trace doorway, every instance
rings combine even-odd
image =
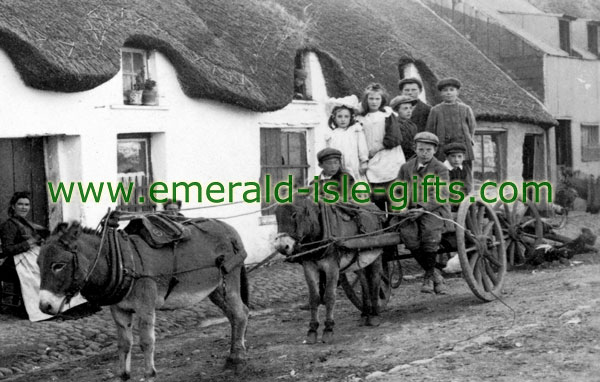
[[[0,186],[0,221],[4,221],[8,218],[7,213],[8,204],[14,192],[21,191],[28,191],[31,195],[31,204],[30,217],[32,221],[47,228],[49,221],[48,213],[47,180],[45,171],[44,138],[20,138],[18,139],[0,139]]]

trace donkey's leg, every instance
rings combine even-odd
[[[369,283],[367,274],[365,268],[355,272],[358,278],[361,286],[362,301],[361,316],[361,321],[360,325],[369,325],[369,317],[371,313],[372,308],[371,304],[372,300],[371,300]]]
[[[326,284],[325,297],[326,315],[325,326],[322,339],[323,343],[328,343],[332,341],[333,337],[334,317],[334,311],[336,299],[336,292],[339,276],[339,265],[334,255],[329,255],[322,264],[322,267],[326,274],[327,283]]]
[[[316,262],[312,261],[305,261],[303,264],[303,268],[308,288],[309,296],[309,303],[311,318],[309,325],[306,342],[309,344],[313,344],[317,342],[317,330],[319,325],[318,314],[318,310],[321,298],[319,292],[319,268]]]
[[[119,363],[119,375],[122,381],[130,380],[131,362],[131,349],[133,341],[132,326],[132,312],[121,309],[113,304],[110,308],[113,318],[117,326],[118,347]]]
[[[383,269],[382,257],[380,256],[366,268],[366,272],[368,281],[368,292],[370,299],[370,311],[368,319],[368,326],[379,326],[381,322],[379,315],[379,296],[381,280],[381,277]]]
[[[139,323],[140,346],[144,355],[145,369],[144,375],[146,381],[153,381],[153,379],[156,375],[156,371],[154,363],[155,339],[155,313],[154,308],[139,312],[138,311]]]
[[[225,368],[232,369],[237,373],[244,369],[246,362],[245,333],[246,333],[249,311],[248,307],[243,302],[241,296],[241,280],[240,278],[241,270],[238,268],[225,275],[224,274],[226,288],[220,285],[209,295],[210,300],[221,309],[230,322],[231,328],[231,341],[230,354],[226,361]]]

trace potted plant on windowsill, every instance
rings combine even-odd
[[[133,85],[133,89],[129,92],[129,105],[142,105],[142,98],[145,84],[143,71],[140,71],[140,73],[136,75],[136,81]]]
[[[142,101],[143,105],[154,106],[158,106],[158,97],[156,87],[156,81],[149,79],[147,79],[144,84],[144,88],[143,92]]]

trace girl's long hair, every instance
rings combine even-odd
[[[335,118],[336,114],[339,110],[345,109],[350,111],[350,117],[351,115],[350,122],[348,128],[356,123],[356,113],[354,109],[348,106],[344,105],[339,105],[334,107],[332,111],[328,121],[328,125],[331,130],[338,128],[338,127],[335,122]]]
[[[368,95],[375,92],[381,94],[382,100],[378,111],[384,111],[384,107],[388,105],[388,100],[389,96],[387,91],[381,84],[377,83],[370,83],[365,89],[362,99],[361,103],[362,109],[362,113],[361,115],[365,116],[370,112],[368,102]]]
[[[9,203],[8,212],[9,217],[13,217],[15,213],[15,211],[14,207],[19,199],[27,199],[31,202],[31,197],[29,192],[22,191],[20,192],[15,192],[11,198]]]

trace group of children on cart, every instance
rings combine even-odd
[[[361,102],[354,96],[331,100],[330,104],[331,110],[328,123],[330,130],[326,136],[326,147],[316,155],[322,171],[319,177],[319,182],[330,180],[341,181],[344,174],[352,182],[364,181],[369,183],[372,189],[381,188],[387,189],[395,181],[406,181],[408,194],[416,191],[419,195],[407,195],[408,204],[404,210],[392,212],[407,220],[400,226],[400,234],[404,244],[425,271],[421,293],[447,294],[443,278],[436,268],[437,253],[444,228],[444,219],[451,219],[451,209],[449,204],[436,203],[435,188],[424,189],[420,186],[424,177],[430,174],[445,182],[458,181],[464,183],[463,192],[468,195],[472,188],[473,139],[476,126],[475,118],[471,108],[458,99],[461,83],[455,78],[442,79],[436,84],[443,102],[432,107],[418,99],[423,90],[423,83],[417,78],[405,78],[399,82],[400,94],[388,101],[389,97],[384,87],[377,83],[370,84],[364,91]],[[371,200],[382,210],[390,212],[391,202],[387,194],[371,193]],[[413,182],[419,182],[419,186],[413,189]],[[427,193],[427,198],[423,197],[422,193]]]

